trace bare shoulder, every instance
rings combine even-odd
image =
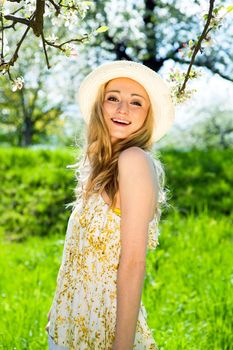
[[[119,178],[121,184],[128,186],[128,183],[133,181],[135,185],[139,187],[148,184],[152,185],[155,179],[154,174],[154,170],[152,161],[148,154],[143,150],[139,147],[134,146],[127,149],[121,152],[119,156],[118,162]]]
[[[139,261],[145,263],[146,251],[148,240],[148,232],[149,224],[154,217],[156,205],[156,197],[157,193],[153,176],[153,165],[148,153],[139,147],[130,147],[120,153],[118,161],[119,175],[119,185],[121,216],[121,228],[120,232],[121,236],[121,260],[122,264],[131,264]]]
[[[135,146],[132,146],[127,149],[122,151],[120,155],[119,154],[118,165],[119,173],[124,172],[129,173],[137,169],[142,169],[146,170],[147,169],[154,178],[154,165],[152,160],[148,153],[139,147]]]
[[[137,146],[133,146],[131,147],[130,147],[126,149],[121,152],[119,158],[125,157],[141,155],[142,157],[142,155],[146,156],[146,152],[141,148]]]
[[[123,150],[119,156],[118,163],[120,168],[121,166],[127,165],[128,168],[130,164],[131,165],[138,164],[139,166],[141,165],[145,165],[147,162],[148,164],[151,162],[146,152],[139,147],[135,146],[132,146],[125,150]]]
[[[158,183],[155,171],[153,162],[149,154],[143,150],[139,147],[134,146],[127,149],[121,152],[119,156],[118,162],[119,188],[121,198],[125,195],[127,202],[129,199],[129,197],[133,198],[132,193],[137,194],[138,192],[138,196],[142,198],[143,195],[147,194],[148,199],[151,195],[157,201],[158,189]],[[154,207],[152,201],[155,203],[151,198],[151,206]]]

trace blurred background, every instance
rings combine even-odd
[[[48,34],[63,38],[77,31],[82,34],[91,32],[102,26],[108,26],[108,30],[98,34],[94,33],[86,43],[79,45],[66,55],[48,48],[51,69],[47,68],[41,41],[31,33],[25,40],[14,68],[16,75],[24,78],[24,88],[13,92],[11,84],[4,74],[0,76],[0,175],[1,179],[0,224],[1,265],[0,280],[1,305],[0,312],[0,349],[46,349],[46,337],[45,326],[54,291],[70,210],[65,206],[74,200],[74,188],[76,184],[74,169],[66,167],[75,163],[84,144],[85,128],[76,100],[76,95],[81,79],[95,67],[108,60],[127,59],[144,63],[167,79],[171,71],[177,68],[186,70],[190,61],[182,55],[182,44],[197,37],[203,29],[203,14],[208,12],[209,1],[137,0],[103,1],[85,2],[88,9],[86,15],[77,22],[67,19],[65,25],[60,29],[57,17],[48,12],[45,23]],[[225,350],[232,349],[233,340],[232,283],[232,238],[233,109],[233,17],[230,13],[222,22],[221,26],[210,38],[194,63],[203,75],[189,83],[196,91],[189,100],[177,106],[175,122],[168,134],[155,144],[152,152],[163,164],[166,176],[166,186],[169,190],[169,206],[163,210],[160,226],[160,243],[155,252],[149,251],[143,298],[148,314],[147,320],[160,349]],[[7,51],[13,52],[22,35],[21,28],[7,35]],[[231,6],[229,1],[217,1],[215,6]]]

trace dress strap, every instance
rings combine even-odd
[[[119,216],[121,216],[121,212],[120,208],[114,208],[113,211]]]

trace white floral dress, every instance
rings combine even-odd
[[[71,214],[68,223],[62,260],[57,279],[57,285],[51,309],[49,333],[55,344],[62,346],[70,350],[111,350],[114,339],[116,320],[116,308],[117,292],[116,285],[121,245],[120,244],[120,212],[112,209],[105,203],[101,195],[93,194],[86,202],[80,197]],[[147,324],[145,307],[141,301],[133,350],[148,350],[157,349],[152,333]],[[155,249],[158,244],[159,231],[157,214],[149,224],[148,249]]]

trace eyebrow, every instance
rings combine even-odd
[[[106,93],[113,92],[121,93],[120,92],[119,90],[109,90],[107,91],[106,92]],[[130,95],[133,96],[137,96],[143,98],[145,100],[146,100],[143,96],[135,93],[134,93]]]

